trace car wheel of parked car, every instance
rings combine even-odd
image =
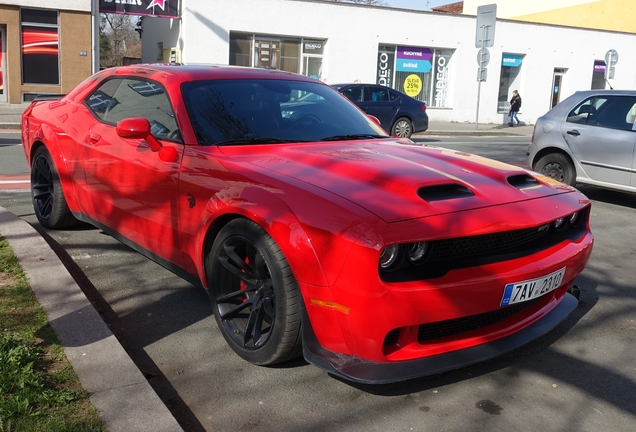
[[[413,132],[413,126],[410,120],[404,117],[397,120],[393,125],[391,132],[391,136],[397,136],[405,138],[410,138]]]
[[[555,179],[571,186],[574,186],[576,182],[576,176],[574,167],[568,158],[562,154],[558,153],[552,153],[544,156],[534,165],[534,170],[554,179]]]
[[[297,283],[286,259],[273,239],[257,223],[244,219],[234,219],[219,232],[206,261],[211,296],[215,318],[224,337],[233,350],[244,359],[254,364],[269,365],[297,357],[301,351],[301,298]]]
[[[77,222],[68,207],[63,193],[58,173],[51,156],[46,147],[42,146],[34,153],[31,166],[31,192],[33,204],[36,216],[41,225],[50,229],[61,229],[72,225]]]

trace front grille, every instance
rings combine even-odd
[[[501,262],[527,256],[549,248],[568,240],[573,241],[582,237],[586,233],[589,208],[581,210],[579,221],[573,225],[567,222],[564,228],[557,229],[553,222],[539,226],[524,229],[481,235],[432,241],[427,242],[428,248],[427,254],[420,264],[411,263],[405,258],[401,260],[399,265],[389,270],[380,269],[380,278],[386,282],[400,282],[431,279],[441,277],[451,270],[485,265],[497,262]],[[405,255],[409,245],[404,245],[401,252]]]
[[[428,261],[453,260],[462,259],[469,257],[498,254],[510,249],[514,249],[520,245],[531,242],[547,234],[549,230],[549,226],[547,226],[492,234],[436,241],[432,243],[431,254]]]
[[[420,325],[418,332],[418,343],[425,343],[433,340],[452,336],[486,327],[506,320],[534,305],[541,298],[537,298],[532,300],[503,308],[493,311],[475,315],[427,324]]]

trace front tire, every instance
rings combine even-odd
[[[408,118],[402,117],[397,120],[392,126],[391,135],[396,136],[403,138],[410,138],[413,132],[413,124]]]
[[[70,211],[67,204],[63,193],[59,175],[51,156],[46,147],[42,146],[35,151],[31,165],[31,192],[33,205],[36,216],[42,226],[49,229],[60,229],[72,226],[78,222]]]
[[[574,166],[566,156],[560,153],[552,153],[544,156],[535,164],[534,169],[537,172],[566,184],[573,186],[576,184],[576,175]]]
[[[244,219],[235,219],[227,224],[219,233],[206,260],[206,265],[214,314],[219,328],[230,347],[240,356],[251,363],[259,365],[271,365],[298,357],[301,352],[301,299],[298,286],[290,267],[281,250],[270,236],[254,222]]]

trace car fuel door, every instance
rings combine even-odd
[[[633,178],[634,154],[636,143],[636,132],[634,128],[634,120],[636,116],[636,97],[628,96],[597,96],[587,100],[572,110],[565,121],[561,123],[561,132],[567,144],[587,175],[593,180],[601,182],[609,182],[629,186]],[[589,106],[587,115],[582,117],[580,113],[584,103]]]
[[[126,78],[121,80],[112,96],[114,100],[102,115],[102,121],[96,123],[88,132],[83,144],[83,157],[87,193],[84,197],[84,209],[88,216],[150,252],[179,265],[182,260],[178,230],[178,209],[177,202],[179,169],[184,147],[180,140],[180,134],[165,91],[156,83]],[[134,130],[126,135],[117,132],[117,124],[123,120],[138,120],[131,123],[145,125],[146,134]]]

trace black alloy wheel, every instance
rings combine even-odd
[[[244,359],[254,364],[269,365],[282,362],[296,357],[301,353],[300,312],[300,295],[297,283],[283,254],[272,238],[257,223],[244,219],[234,219],[220,231],[206,260],[213,310],[219,328],[231,348]]]
[[[46,147],[42,146],[35,151],[31,165],[31,191],[34,210],[37,218],[41,225],[50,229],[60,229],[74,225],[77,221],[68,208],[63,192],[58,172]]]

